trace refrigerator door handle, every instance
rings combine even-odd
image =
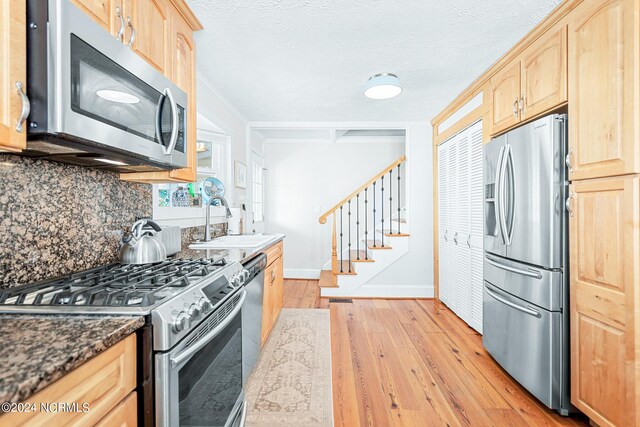
[[[528,314],[537,318],[541,318],[541,313],[537,310],[530,307],[525,307],[518,304],[513,303],[503,298],[497,294],[492,290],[490,288],[486,283],[485,285],[485,289],[488,295],[500,302],[508,306],[524,313]]]
[[[509,227],[505,231],[507,238],[506,245],[511,245],[513,238],[514,229],[516,212],[516,196],[517,192],[515,176],[516,176],[516,173],[514,164],[513,153],[511,146],[508,146],[505,157],[506,157],[505,163],[509,166],[510,187],[509,202],[510,200],[511,217],[509,223]],[[506,218],[504,218],[505,226],[506,224]]]
[[[507,144],[501,152],[501,156],[499,172],[499,179],[497,195],[499,200],[498,210],[499,212],[499,225],[501,233],[503,244],[510,245],[510,241],[508,240],[506,219],[505,210],[504,196],[505,188],[505,180],[506,167],[507,163],[505,159],[507,152],[510,148]]]
[[[524,270],[509,266],[498,262],[494,260],[489,256],[487,255],[485,258],[487,262],[493,266],[501,269],[507,271],[538,279],[542,279],[542,274],[538,271],[532,269],[528,270]]]
[[[504,234],[501,227],[500,208],[501,203],[500,196],[500,189],[501,187],[500,180],[503,156],[505,150],[505,146],[501,146],[498,158],[498,162],[496,168],[496,175],[494,183],[494,203],[495,219],[496,223],[497,231],[500,235],[503,245],[505,242]]]

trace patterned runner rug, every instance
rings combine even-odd
[[[330,320],[329,309],[294,309],[284,308],[263,349],[257,365],[248,380],[246,394],[248,409],[246,427],[261,427],[284,426],[309,427],[333,426],[330,338]]]

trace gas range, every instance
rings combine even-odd
[[[0,290],[0,313],[57,314],[147,315],[153,326],[153,351],[167,351],[199,325],[202,320],[237,294],[248,275],[239,262],[228,263],[223,259],[173,259],[158,263],[141,265],[111,264],[57,278]]]

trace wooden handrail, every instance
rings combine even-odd
[[[344,198],[337,204],[320,216],[319,219],[320,224],[325,224],[329,215],[330,215],[358,194],[371,185],[380,178],[394,168],[406,160],[406,156],[403,156],[398,159],[388,166],[346,197]]]

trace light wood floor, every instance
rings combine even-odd
[[[587,425],[584,419],[564,418],[547,409],[513,380],[483,349],[480,336],[443,305],[433,300],[412,300],[354,299],[352,303],[329,303],[327,298],[320,298],[317,280],[285,280],[284,293],[284,307],[301,308],[329,308],[331,319],[331,342],[334,418],[335,426],[351,427],[356,426],[508,426]]]

